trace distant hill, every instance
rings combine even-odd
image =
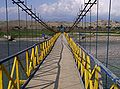
[[[54,22],[47,22],[47,23],[50,27],[55,28],[61,25],[63,25],[65,27],[71,27],[73,24],[73,22],[64,22],[66,21],[62,22],[56,22],[58,21]],[[9,21],[9,29],[8,30],[10,30],[16,27],[18,27],[19,21],[17,20],[12,20],[14,21]],[[0,21],[0,31],[3,32],[7,30],[6,24],[6,22],[4,21]],[[105,28],[106,27],[108,22],[105,20],[100,20],[98,21],[99,27]],[[120,27],[120,22],[115,21],[111,21],[111,27]],[[19,28],[25,28],[26,26],[26,21],[22,20],[20,21],[20,25],[21,27]],[[27,26],[29,30],[31,27],[31,21],[27,21]],[[91,25],[93,28],[97,27],[96,26],[96,22],[92,22]],[[33,20],[32,27],[34,30],[36,27],[36,25],[34,21]],[[43,29],[44,27],[39,24],[37,24],[37,25],[39,29]],[[86,25],[87,27],[90,26],[90,23],[88,22],[86,22]],[[82,25],[81,21],[78,25],[78,27],[81,27]]]

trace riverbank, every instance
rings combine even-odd
[[[89,37],[91,36],[86,36],[85,38],[85,35],[83,39],[83,36],[80,36],[80,40],[82,41],[86,40],[88,42],[92,41],[90,42],[96,42],[96,36],[93,36]],[[109,40],[114,42],[119,41],[120,41],[120,36],[109,36]],[[98,36],[97,40],[99,40],[99,42],[106,41],[107,41],[108,37],[106,36]],[[77,35],[76,39],[79,40],[79,37]]]
[[[36,37],[38,38],[34,37],[32,38],[14,38],[15,41],[20,41],[18,40],[23,41],[41,41],[46,40],[42,37]],[[4,38],[0,38],[0,41],[7,41],[9,39]],[[48,40],[51,36],[48,36],[50,37],[47,37]]]

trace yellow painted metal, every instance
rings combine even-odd
[[[78,68],[80,72],[81,77],[83,80],[85,85],[85,89],[103,89],[103,87],[101,75],[101,68],[97,65],[96,64],[92,70],[91,67],[92,66],[93,66],[90,62],[90,56],[85,53],[83,49],[82,51],[82,47],[81,49],[72,39],[72,38],[69,37],[67,33],[64,33],[65,36],[72,51],[76,62]],[[118,86],[114,84],[113,84],[110,89],[118,89]]]
[[[38,45],[32,48],[31,47],[31,55],[29,55],[30,52],[27,50],[25,53],[26,56],[25,57],[24,65],[23,62],[17,57],[20,55],[16,55],[13,59],[12,67],[10,73],[10,75],[7,69],[2,63],[0,66],[0,89],[3,89],[4,82],[3,79],[3,74],[5,74],[7,76],[8,80],[8,84],[7,88],[10,89],[20,89],[22,83],[23,84],[26,80],[21,79],[21,78],[19,73],[20,71],[21,68],[24,73],[25,76],[26,74],[26,77],[29,77],[31,73],[37,65],[39,65],[41,61],[45,58],[50,51],[55,42],[58,37],[59,37],[60,33],[57,33],[57,34],[53,36],[50,40],[44,42],[39,45],[40,47],[40,49],[39,49]],[[38,53],[39,51],[40,50],[40,54]]]
[[[99,85],[99,79],[100,67],[98,65],[95,70],[95,74],[94,83],[94,89],[98,89]]]
[[[26,80],[20,80],[20,83],[21,85],[25,83]]]
[[[29,68],[29,75],[33,69],[33,63],[34,62],[30,61]]]
[[[30,66],[33,66],[34,69],[36,66],[36,61],[35,52],[35,48],[32,48],[32,52],[31,57],[32,65]]]
[[[3,72],[1,64],[0,67],[0,89],[3,89]]]
[[[17,85],[17,89],[20,89],[20,82],[19,79],[20,81],[19,76],[19,63],[17,59],[16,62],[16,77]]]
[[[39,57],[38,50],[38,46],[36,46],[35,49],[35,54],[37,60]],[[35,65],[39,64],[39,60],[36,61],[37,64]]]
[[[13,76],[16,64],[17,57],[14,58],[14,63],[13,64],[11,73],[10,77],[13,78]],[[13,81],[9,80],[8,87],[8,89],[11,89],[11,82]]]
[[[29,54],[27,50],[26,53],[26,72],[28,76],[30,76],[29,69]]]
[[[85,68],[86,66],[85,71],[85,88],[88,89],[89,85],[89,73],[91,72],[90,69],[90,57],[88,56],[86,57]]]
[[[17,89],[17,87],[13,79],[13,77],[12,79],[8,72],[4,66],[5,65],[2,65],[2,69],[7,77],[11,82],[13,87],[15,88],[13,89]],[[11,89],[11,88],[10,87],[10,89]]]
[[[119,89],[117,85],[115,84],[113,84],[110,89]]]

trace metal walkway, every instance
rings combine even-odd
[[[42,65],[36,73],[32,79],[29,83],[27,87],[27,89],[84,89],[82,84],[82,80],[80,80],[79,74],[74,61],[71,51],[69,49],[68,44],[64,36],[65,35],[61,35],[56,42],[51,52],[46,59]]]

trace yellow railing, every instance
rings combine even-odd
[[[31,74],[43,60],[47,55],[50,51],[54,44],[57,38],[59,37],[60,33],[57,33],[57,34],[53,36],[50,40],[45,41],[39,44],[35,44],[35,45],[16,54],[7,58],[4,59],[0,61],[0,89],[20,89],[22,85],[26,82],[27,78],[29,78]],[[8,61],[12,62],[10,63],[11,65],[10,69],[6,66],[8,66],[7,63]],[[25,58],[24,56],[25,54]],[[23,77],[24,76],[26,77]]]
[[[97,59],[95,59],[89,54],[81,47],[75,43],[72,39],[72,38],[69,37],[67,33],[64,33],[65,36],[67,40],[73,54],[75,59],[76,63],[77,66],[81,77],[84,83],[85,89],[103,89],[102,76],[101,70],[102,71],[103,71],[113,79],[110,80],[112,80],[114,84],[112,85],[111,85],[110,89],[120,89],[120,81],[118,77],[117,77],[108,70],[101,62],[97,61]],[[95,62],[95,65],[92,65],[91,60]]]

